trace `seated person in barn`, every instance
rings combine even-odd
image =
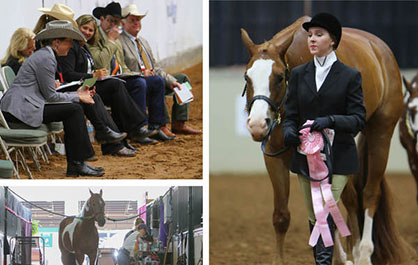
[[[124,239],[123,245],[119,252],[118,259],[118,264],[123,265],[129,265],[129,261],[135,259],[135,257],[140,256],[142,252],[146,250],[146,245],[148,240],[147,238],[148,236],[146,224],[140,222],[142,219],[138,217],[135,221],[135,225],[134,229],[128,232]]]
[[[173,76],[165,72],[157,63],[155,59],[151,48],[148,43],[143,37],[138,35],[142,27],[141,21],[147,14],[139,12],[137,6],[133,4],[124,8],[122,12],[122,18],[123,32],[121,33],[119,38],[122,45],[126,64],[129,69],[134,72],[143,72],[145,81],[149,78],[158,76],[164,79],[165,83],[163,89],[166,95],[173,94],[173,88],[177,87],[181,90],[180,83],[190,82],[190,79],[184,74],[178,74]],[[202,134],[201,130],[194,129],[185,123],[188,119],[189,109],[189,103],[182,105],[178,104],[173,95],[172,119],[171,130],[173,133],[184,134]],[[166,107],[164,104],[165,116],[165,123],[169,123],[170,121]]]
[[[93,16],[100,20],[100,24],[97,31],[94,32],[93,39],[97,34],[98,42],[94,45],[87,45],[94,60],[96,69],[105,68],[111,75],[120,74],[125,74],[129,75],[133,73],[126,65],[123,53],[123,49],[119,39],[118,25],[120,24],[121,14],[121,5],[116,2],[112,2],[105,7],[98,7],[93,10]],[[164,125],[165,121],[164,110],[165,101],[164,100],[164,80],[158,76],[148,77],[146,86],[142,72],[137,72],[139,76],[132,76],[126,79],[126,88],[133,99],[143,113],[148,113],[148,128],[152,130],[159,130],[154,138],[161,141],[171,140],[175,139]],[[152,143],[151,139],[147,138],[139,143]]]
[[[35,41],[34,39],[35,35],[30,29],[24,28],[18,28],[13,34],[11,38],[10,43],[7,49],[5,57],[0,62],[2,66],[10,66],[13,70],[16,75],[21,66],[26,59],[32,54],[35,49]]]

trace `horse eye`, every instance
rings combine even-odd
[[[282,82],[283,78],[283,75],[279,75],[278,77],[278,81],[279,83]]]

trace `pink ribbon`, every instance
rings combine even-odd
[[[350,235],[350,232],[333,197],[331,190],[331,184],[328,183],[328,169],[321,157],[320,152],[324,146],[324,142],[321,133],[314,131],[310,132],[310,127],[300,130],[301,135],[300,138],[301,141],[300,150],[306,154],[309,170],[309,174],[311,178],[323,181],[311,181],[311,191],[314,213],[316,218],[316,222],[310,237],[309,245],[314,246],[316,245],[320,235],[321,236],[326,247],[334,245],[330,229],[327,222],[327,218],[330,213],[340,233],[344,237]],[[309,120],[303,125],[308,125],[313,123],[313,121]]]

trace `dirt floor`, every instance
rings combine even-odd
[[[132,144],[138,149],[136,157],[130,158],[124,158],[112,156],[103,156],[97,143],[93,145],[98,161],[90,163],[95,166],[100,166],[105,168],[105,175],[100,178],[112,179],[201,179],[203,174],[202,149],[203,135],[178,135],[175,141],[160,142],[155,145],[147,146],[142,146],[139,144]],[[192,82],[194,101],[190,104],[189,119],[188,124],[197,129],[202,129],[203,125],[202,120],[202,65],[201,63],[183,71],[182,72],[188,75]],[[37,171],[33,163],[29,160],[29,164],[32,173],[35,179],[55,179],[66,178],[65,174],[66,170],[66,161],[65,156],[57,155],[49,156],[50,163],[48,164],[42,161],[41,172]],[[172,97],[166,97],[167,102],[171,115]],[[26,172],[20,169],[21,178],[27,178]],[[81,179],[90,177],[78,177]]]
[[[272,189],[268,175],[259,175],[238,176],[234,175],[219,175],[210,177],[210,264],[220,265],[225,264],[231,265],[254,264],[271,264],[273,259],[275,242],[274,230],[272,224],[272,216],[273,208]],[[415,181],[411,175],[389,175],[387,179],[394,195],[394,205],[396,220],[400,233],[416,252],[412,251],[410,261],[404,264],[418,264],[418,258],[416,254],[418,250],[418,208],[415,200],[416,194]],[[291,180],[289,208],[291,212],[291,221],[285,244],[285,254],[288,265],[314,264],[311,249],[308,244],[309,231],[306,212],[298,181],[296,177],[292,175]]]

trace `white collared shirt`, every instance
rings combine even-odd
[[[316,69],[315,74],[315,78],[317,91],[319,91],[327,76],[334,62],[337,61],[337,57],[334,51],[330,51],[332,52],[326,56],[320,57],[314,56],[314,62]]]

